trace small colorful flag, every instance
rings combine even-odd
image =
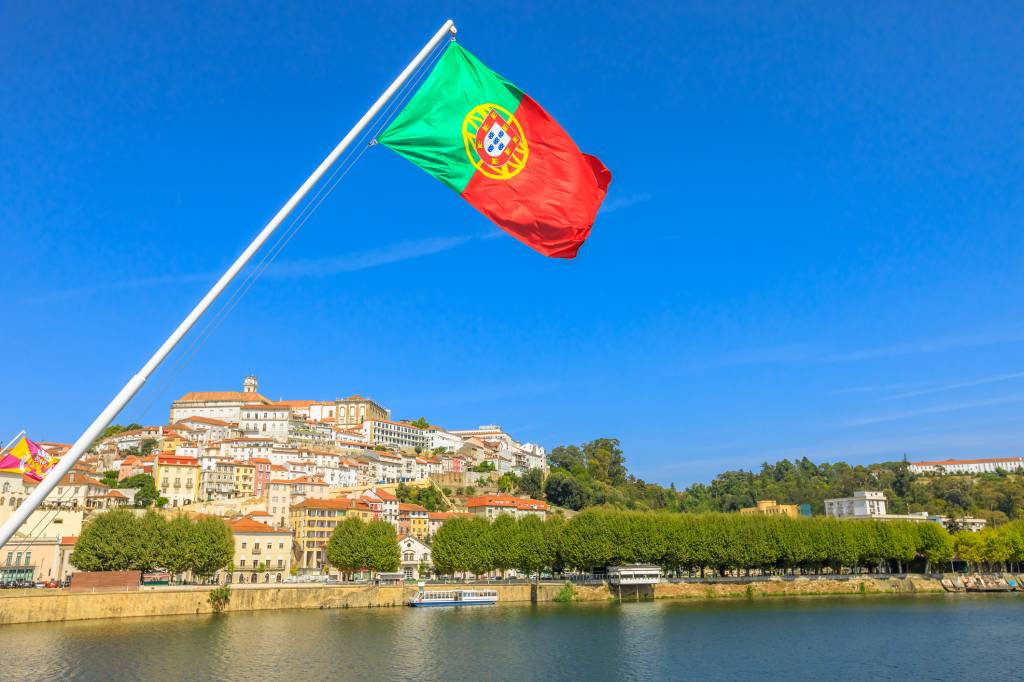
[[[19,473],[30,477],[40,482],[57,460],[38,444],[22,435],[11,448],[0,454],[0,472]]]
[[[565,131],[530,96],[491,70],[458,44],[452,41],[419,91],[377,139],[445,184],[500,227],[535,250],[552,257],[573,258],[588,236],[611,179],[611,173],[598,158],[582,153]]]

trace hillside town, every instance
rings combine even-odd
[[[328,542],[344,520],[383,521],[392,526],[401,564],[393,579],[418,580],[435,575],[431,543],[446,521],[453,519],[546,518],[550,512],[570,518],[580,506],[548,507],[581,450],[557,448],[550,454],[539,444],[520,442],[496,424],[450,429],[420,419],[393,419],[388,407],[358,394],[330,401],[269,399],[261,394],[256,376],[246,376],[239,391],[188,392],[170,404],[168,424],[109,428],[32,514],[14,539],[0,550],[0,584],[61,584],[78,570],[71,559],[85,522],[103,512],[124,509],[141,518],[147,509],[158,509],[166,518],[221,519],[231,531],[234,559],[204,579],[225,584],[268,584],[338,579],[346,576],[328,558]],[[925,510],[893,512],[883,491],[855,489],[849,496],[824,499],[818,513],[831,518],[940,525],[949,531],[977,532],[987,527],[987,519],[966,515],[946,515]],[[1024,470],[1024,457],[905,462],[907,472],[919,476],[1006,474]],[[8,517],[38,485],[35,478],[15,472],[0,472],[0,521]],[[756,498],[755,505],[733,509],[741,516],[810,518],[811,505]],[[48,442],[39,444],[57,458],[71,446],[67,444]],[[533,477],[538,500],[525,493],[523,482]],[[547,476],[554,463],[560,469]]]
[[[14,540],[0,550],[0,581],[65,579],[76,570],[69,559],[84,522],[98,512],[121,508],[138,509],[136,497],[143,489],[126,484],[149,478],[155,487],[156,506],[171,514],[225,518],[237,543],[233,570],[222,572],[227,583],[276,583],[327,572],[325,545],[340,519],[386,520],[394,526],[402,552],[402,573],[408,579],[420,578],[420,567],[430,565],[428,541],[447,519],[460,516],[534,515],[544,518],[548,503],[501,492],[495,483],[505,474],[522,475],[531,470],[548,471],[546,452],[541,445],[519,442],[496,424],[451,430],[420,420],[392,420],[391,410],[371,398],[355,395],[331,401],[304,400],[272,401],[261,394],[256,376],[246,376],[240,391],[190,391],[171,403],[168,423],[120,430],[97,441],[32,515]],[[0,522],[33,491],[37,481],[20,474],[0,472]],[[431,489],[443,512],[398,499],[396,492],[401,489]],[[69,444],[42,443],[52,455],[60,456]]]

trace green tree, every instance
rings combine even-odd
[[[133,547],[134,555],[132,568],[146,572],[162,566],[163,550],[168,541],[167,534],[167,521],[163,516],[152,510],[148,510],[140,519],[136,517],[137,530],[136,535],[137,539]]]
[[[172,574],[179,575],[190,569],[193,564],[193,524],[187,516],[177,515],[167,523],[164,535],[164,546],[161,553],[161,564]]]
[[[528,515],[518,521],[517,533],[518,549],[515,566],[517,570],[527,576],[538,573],[545,568],[553,567],[556,562],[557,544],[552,544],[550,535],[546,532],[545,523],[538,517],[534,515]]]
[[[933,566],[940,566],[951,559],[953,555],[953,540],[949,533],[940,525],[936,523],[922,523],[916,524],[917,540],[917,551],[926,561],[925,573],[930,573]]]
[[[359,518],[349,516],[337,524],[327,544],[327,559],[329,563],[343,573],[353,573],[369,566],[369,558],[367,536],[367,524]]]
[[[119,471],[115,470],[109,470],[103,472],[100,482],[104,485],[113,488],[118,487],[118,479]]]
[[[204,517],[195,522],[191,530],[191,542],[192,548],[189,569],[196,575],[200,577],[210,577],[226,564],[232,561],[234,554],[234,538],[228,525],[222,519],[211,517]]]
[[[464,573],[470,570],[471,535],[472,527],[468,518],[455,518],[445,521],[434,536],[432,547],[432,558],[436,571],[442,575],[454,575],[458,573]]]
[[[149,456],[158,445],[158,440],[151,438],[141,440],[139,451],[140,456],[144,457]]]
[[[543,494],[544,474],[543,470],[535,468],[529,470],[519,477],[518,484],[519,490],[532,498],[540,498]]]
[[[111,571],[132,569],[137,559],[139,541],[138,524],[134,515],[128,510],[116,510],[96,515],[85,523],[76,544],[70,560],[75,567],[82,571]]]
[[[509,472],[505,472],[499,479],[497,484],[499,489],[503,492],[510,493],[514,492],[518,487],[518,480],[514,473]]]
[[[430,427],[429,422],[422,416],[417,419],[409,423],[412,424],[411,425],[421,429],[426,429]]]
[[[549,463],[553,469],[560,470],[574,476],[583,476],[586,472],[585,459],[583,451],[577,446],[573,445],[567,446],[558,446],[553,448],[549,456]]]
[[[544,493],[547,500],[553,504],[575,510],[581,510],[588,503],[588,496],[576,478],[564,471],[554,470],[548,477],[544,485]]]
[[[584,444],[583,451],[588,471],[593,479],[609,483],[613,486],[625,484],[627,473],[624,455],[618,439],[612,438],[600,438]]]
[[[508,514],[501,514],[491,523],[486,536],[490,558],[490,566],[499,571],[504,578],[504,573],[520,564],[520,555],[522,551],[522,541],[518,524],[515,518]]]
[[[367,523],[365,535],[367,558],[366,567],[373,571],[380,572],[392,572],[398,570],[400,563],[400,555],[394,528],[390,523],[382,520],[377,520]]]
[[[148,474],[139,474],[127,478],[120,482],[117,487],[122,488],[136,488],[137,492],[134,499],[135,506],[140,507],[147,507],[153,504],[159,498],[153,477]]]
[[[469,472],[482,473],[494,472],[496,468],[493,462],[488,461],[484,461],[474,466],[469,468]]]

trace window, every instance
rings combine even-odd
[[[25,555],[25,560],[24,562],[26,566],[31,565],[31,552],[26,552]]]
[[[247,547],[247,542],[245,541],[244,540],[241,544],[241,548],[244,549]]]
[[[17,551],[15,564],[16,566],[21,565],[22,553],[23,552],[18,552]]]
[[[240,559],[239,561],[239,565],[240,567],[244,567],[246,562],[245,559]]]
[[[7,554],[6,561],[6,565],[11,565],[13,557],[13,551],[9,551]]]

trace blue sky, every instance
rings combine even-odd
[[[847,461],[1020,454],[1024,438],[1023,210],[1024,16],[1008,6],[977,9],[958,4],[670,3],[482,3],[30,3],[0,2],[0,251],[3,255],[0,430],[71,441],[142,363],[447,16],[457,20],[460,42],[543,104],[585,151],[598,155],[614,173],[613,185],[591,237],[575,261],[548,260],[504,235],[440,184],[385,148],[370,149],[181,372],[159,371],[119,420],[161,422],[170,401],[186,390],[236,389],[245,373],[256,372],[268,397],[332,399],[358,392],[375,397],[401,418],[422,416],[451,428],[498,422],[519,438],[551,446],[605,436],[622,438],[631,470],[648,479],[683,484],[786,456]]]

